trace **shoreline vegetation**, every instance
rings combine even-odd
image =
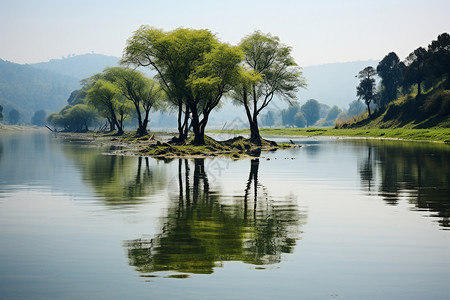
[[[96,146],[109,146],[112,153],[120,155],[130,155],[149,156],[162,159],[185,158],[228,157],[235,159],[251,158],[260,157],[262,152],[301,147],[301,145],[290,143],[277,143],[263,138],[260,144],[256,144],[244,136],[250,136],[250,130],[246,129],[239,130],[210,130],[206,133],[225,134],[236,136],[224,141],[217,141],[206,135],[205,140],[205,145],[194,145],[194,140],[192,136],[182,143],[177,143],[176,139],[172,138],[175,133],[163,132],[153,132],[139,137],[134,131],[127,131],[122,135],[118,135],[114,132],[108,133],[89,132],[81,133],[57,132],[55,136],[68,142],[92,144]],[[322,137],[382,139],[389,139],[413,141],[423,141],[450,144],[450,128],[416,129],[345,129],[323,128],[261,128],[261,134],[267,138],[271,136],[298,137]],[[0,134],[24,132],[48,131],[45,127],[0,125]]]
[[[412,141],[424,141],[450,144],[450,128],[409,129],[401,128],[388,128],[382,129],[376,128],[372,129],[362,128],[347,128],[343,129],[327,128],[261,128],[260,131],[263,136],[276,136],[297,137],[301,136],[310,137],[315,137],[319,136],[328,137],[359,138],[371,138],[390,139]],[[209,130],[208,133],[225,133],[237,135],[242,135],[249,134],[249,129],[240,129],[238,130]]]

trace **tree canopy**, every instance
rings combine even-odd
[[[372,66],[368,66],[359,72],[357,76],[360,80],[360,83],[357,88],[357,96],[364,101],[367,106],[369,115],[370,118],[371,114],[370,105],[374,99],[375,91],[375,81],[374,77],[376,74],[376,70]]]
[[[380,100],[377,104],[381,107],[385,106],[396,99],[398,94],[398,90],[402,83],[402,70],[404,69],[404,65],[397,56],[394,52],[390,52],[380,61],[376,69],[378,76],[381,77],[381,81],[382,89]]]
[[[275,96],[287,101],[290,103],[296,99],[296,93],[298,89],[306,87],[306,82],[302,75],[300,67],[298,67],[291,55],[291,48],[281,43],[278,37],[256,31],[242,39],[240,46],[244,53],[244,69],[241,73],[242,78],[240,84],[236,87],[233,97],[236,104],[243,105],[249,122],[251,134],[251,140],[258,142],[261,138],[258,126],[258,116],[263,109],[268,106]]]
[[[128,41],[123,55],[122,64],[137,66],[148,66],[157,71],[157,78],[169,99],[169,103],[178,110],[178,121],[179,141],[186,140],[189,118],[193,118],[191,124],[195,135],[195,144],[204,144],[204,130],[210,113],[219,103],[222,97],[230,88],[236,77],[241,56],[240,52],[235,48],[219,42],[215,36],[208,30],[199,30],[180,28],[167,32],[147,26],[141,26]]]

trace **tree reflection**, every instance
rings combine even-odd
[[[165,188],[166,186],[165,168],[161,168],[156,160],[146,157],[132,157],[102,154],[90,148],[72,146],[65,148],[65,153],[77,162],[77,166],[81,171],[83,180],[93,187],[96,193],[104,199],[106,204],[116,206],[136,204],[142,202],[144,197],[155,193]],[[150,160],[155,163],[150,164]]]
[[[252,160],[249,177],[243,196],[235,197],[233,203],[225,204],[219,192],[211,189],[205,169],[204,159],[194,159],[193,177],[190,176],[190,169],[188,160],[180,160],[178,162],[178,192],[176,197],[172,197],[172,203],[161,227],[161,232],[151,239],[142,238],[125,242],[130,263],[140,272],[147,273],[162,271],[174,271],[188,273],[209,274],[213,272],[214,267],[221,266],[224,261],[240,261],[251,264],[260,265],[272,264],[280,262],[282,253],[291,253],[296,242],[300,237],[299,228],[304,218],[299,212],[296,200],[292,197],[277,201],[271,198],[266,190],[258,181],[259,160]]]
[[[396,205],[400,199],[406,199],[418,209],[424,209],[433,212],[433,216],[438,217],[440,225],[445,228],[450,228],[450,199],[449,195],[450,189],[450,176],[449,167],[450,150],[448,146],[428,144],[384,141],[368,141],[368,154],[360,161],[360,177],[364,187],[370,192],[373,185],[375,169],[378,173],[379,183],[377,192],[389,205]]]

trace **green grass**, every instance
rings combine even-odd
[[[309,128],[305,129],[293,128],[262,128],[260,131],[261,135],[268,136],[272,135],[279,136],[324,136],[347,137],[387,138],[411,140],[418,140],[450,143],[450,128],[415,129],[394,128],[380,129],[368,129],[364,128],[346,129],[322,128]],[[246,129],[241,130],[232,130],[228,131],[218,130],[212,130],[207,132],[214,133],[247,134],[251,132]]]

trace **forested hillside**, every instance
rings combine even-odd
[[[366,104],[368,113],[355,120],[337,125],[344,127],[357,127],[396,128],[400,127],[411,128],[450,127],[450,34],[442,33],[425,48],[420,47],[411,52],[405,60],[401,61],[397,55],[393,52],[388,53],[375,68],[371,66],[366,67],[357,74],[360,82],[357,88],[358,98]],[[381,79],[378,88],[376,84],[375,75]],[[374,109],[371,108],[374,103]]]
[[[9,112],[14,109],[20,113],[19,123],[30,123],[31,118],[36,111],[43,110],[47,112],[56,111],[66,104],[67,99],[72,91],[79,86],[78,79],[73,77],[61,75],[50,71],[36,68],[30,65],[21,65],[6,61],[0,60],[0,104],[4,108],[3,113],[5,117],[4,121],[6,121]]]
[[[47,62],[43,62],[34,64],[32,66],[43,69],[55,72],[60,74],[77,78],[79,80],[89,77],[94,74],[101,72],[104,68],[108,67],[117,66],[120,58],[116,57],[103,55],[99,54],[84,54],[82,55],[75,55],[60,59],[53,59]]]

